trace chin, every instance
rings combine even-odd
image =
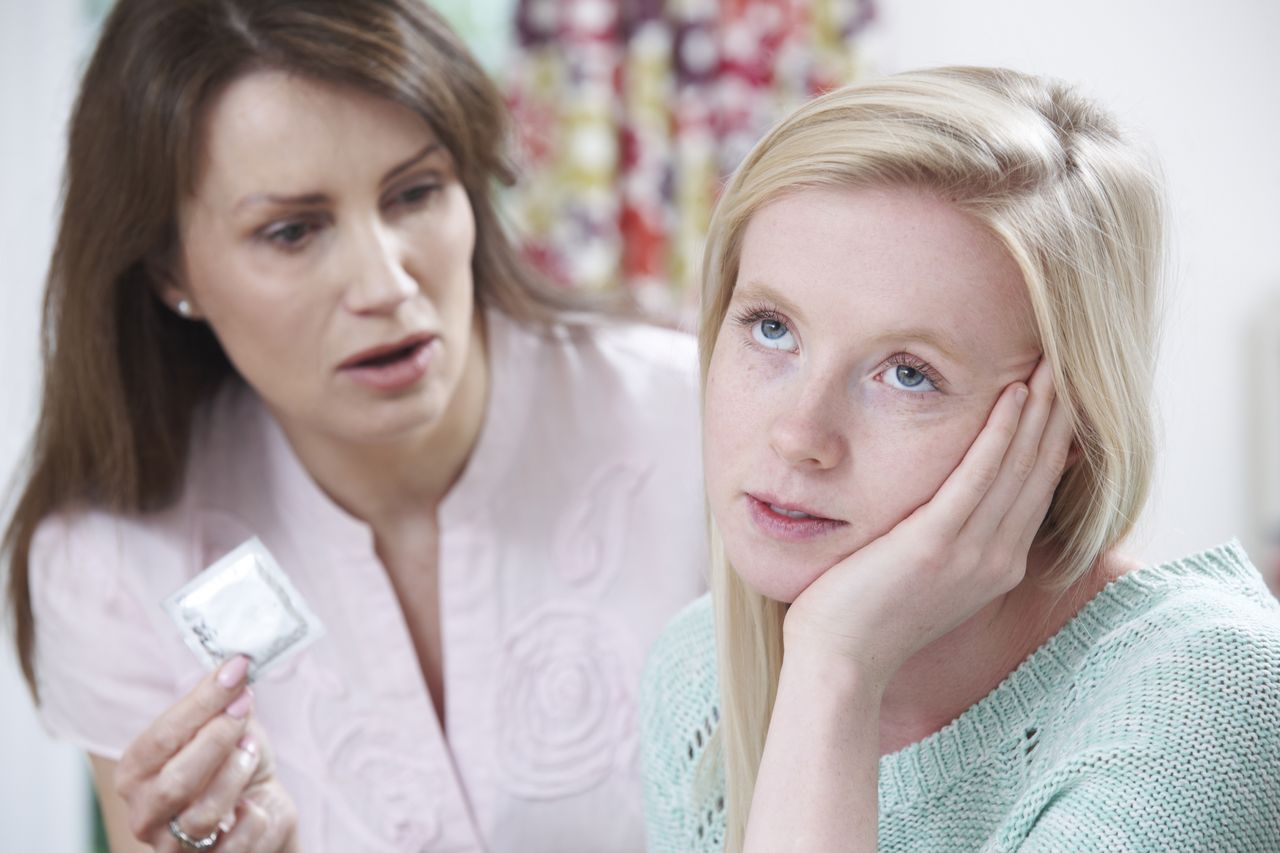
[[[443,407],[435,402],[431,395],[422,394],[358,407],[349,422],[352,426],[348,433],[370,443],[388,443],[412,437],[435,427],[443,417]]]
[[[794,555],[780,556],[767,554],[767,549],[733,548],[726,542],[725,551],[731,568],[750,589],[767,598],[787,604],[792,603],[810,584],[824,573],[830,566],[803,562]]]

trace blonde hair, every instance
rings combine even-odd
[[[1080,457],[1061,482],[1037,541],[1058,555],[1043,581],[1061,591],[1082,578],[1101,555],[1129,534],[1150,490],[1154,451],[1151,392],[1156,347],[1158,284],[1163,238],[1161,184],[1145,155],[1123,135],[1112,117],[1062,83],[1002,69],[943,68],[901,74],[828,92],[786,117],[760,141],[733,175],[713,215],[705,251],[700,347],[704,384],[716,340],[735,286],[744,232],[755,211],[784,194],[811,187],[906,187],[935,193],[991,230],[1019,266],[1029,293],[1039,344],[1054,367],[1058,393],[1073,423]],[[722,723],[703,768],[723,765],[726,774],[727,850],[739,851],[781,668],[784,606],[747,587],[729,565],[713,519],[711,584],[715,607]]]

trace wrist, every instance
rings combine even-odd
[[[878,708],[887,680],[872,659],[864,658],[823,642],[819,638],[802,634],[795,636],[784,636],[784,651],[779,683],[788,682],[807,692],[812,691],[828,697],[840,705],[855,704],[872,704]]]
[[[849,626],[836,631],[812,625],[802,620],[791,618],[793,614],[789,612],[783,626],[783,668],[787,667],[808,679],[816,679],[830,683],[832,687],[848,691],[881,693],[896,668],[875,644],[866,642]]]

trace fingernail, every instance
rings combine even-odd
[[[222,665],[217,676],[218,683],[225,689],[231,689],[240,683],[246,675],[249,663],[248,658],[242,655],[237,655]]]
[[[1023,405],[1027,400],[1029,392],[1026,386],[1021,386],[1015,390],[1015,399],[1018,405]]]
[[[252,769],[255,765],[257,761],[257,745],[251,736],[246,736],[238,745],[237,759],[243,769],[247,771]]]
[[[243,692],[226,708],[226,713],[234,718],[241,719],[247,716],[252,706],[252,693],[249,688],[245,688]]]
[[[234,827],[236,823],[236,819],[235,812],[233,811],[224,816],[223,818],[218,824],[219,831],[223,834],[229,833]]]

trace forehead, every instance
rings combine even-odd
[[[1022,350],[1035,346],[1030,303],[1019,268],[997,238],[977,221],[929,192],[908,188],[814,188],[791,193],[765,205],[752,216],[744,235],[737,286],[745,295],[764,289],[793,304],[802,321],[835,325],[852,338],[890,333],[895,329],[935,328],[970,351],[986,352],[995,347]]]
[[[278,70],[257,70],[236,78],[211,100],[203,117],[198,149],[197,192],[233,192],[267,187],[281,191],[313,186],[318,177],[330,179],[349,174],[362,176],[371,168],[378,169],[435,139],[425,120],[403,106],[352,87],[341,86]]]

